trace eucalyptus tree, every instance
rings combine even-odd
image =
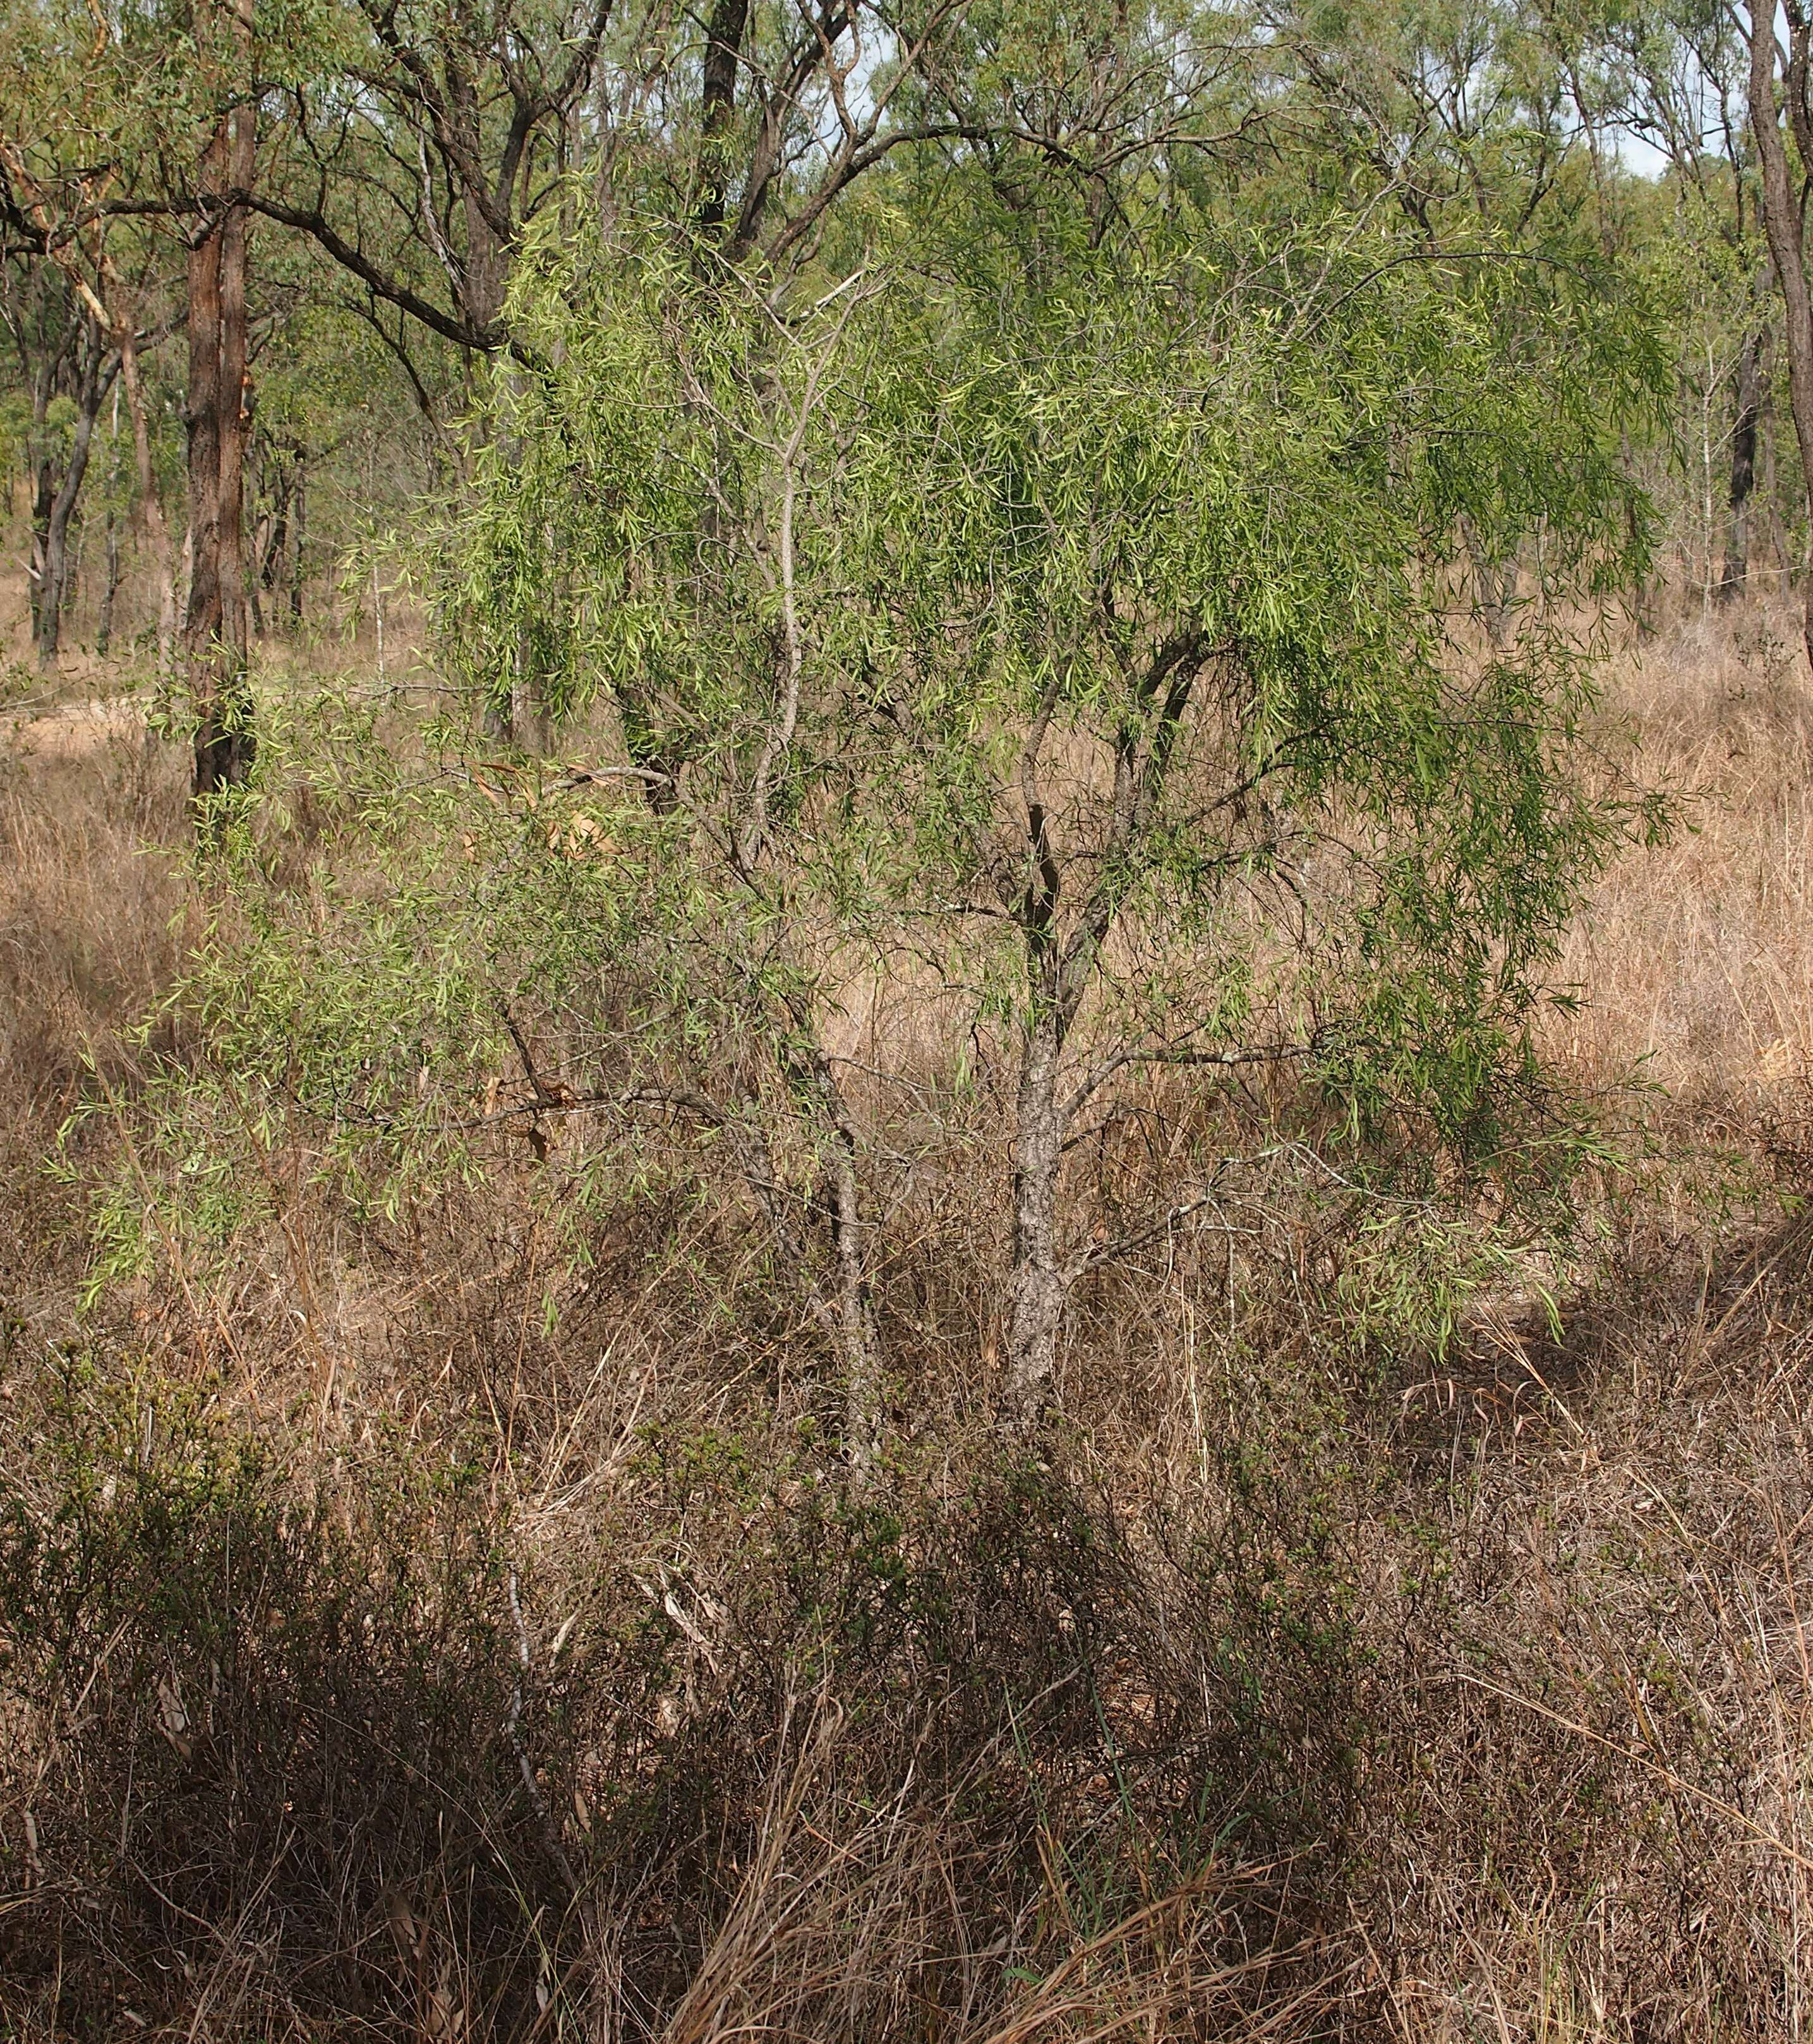
[[[1620,179],[1609,140],[1600,46],[1577,33],[1572,9],[1519,0],[1437,0],[1437,5],[1386,5],[1356,12],[1296,4],[1297,0],[1260,0],[1260,13],[1273,37],[1281,85],[1296,119],[1308,121],[1323,147],[1296,152],[1307,204],[1349,207],[1356,189],[1400,214],[1405,231],[1423,249],[1602,266],[1622,257]],[[1477,529],[1469,539],[1481,622],[1491,636],[1504,637],[1511,623],[1528,532],[1505,528],[1491,546]]]
[[[297,26],[291,10],[271,10],[257,23],[249,0],[198,0],[194,7],[171,8],[153,1],[106,12],[52,6],[18,10],[10,31],[19,83],[5,110],[5,152],[17,206],[37,230],[45,257],[66,263],[117,221],[160,221],[179,243],[184,262],[190,576],[182,638],[194,713],[194,790],[205,796],[244,779],[253,752],[242,532],[244,448],[253,406],[248,363],[248,224],[263,75],[282,71],[286,35]],[[133,358],[127,383],[136,402],[136,347],[120,331],[126,311],[106,309],[111,291],[88,282],[84,302]],[[99,284],[111,286],[103,251],[96,258]]]
[[[854,0],[815,5],[720,0],[700,17],[653,0],[511,0],[483,8],[432,0],[355,0],[333,13],[312,75],[295,76],[282,90],[276,173],[251,199],[263,217],[304,232],[352,283],[352,303],[392,337],[399,317],[479,357],[507,348],[506,290],[523,235],[553,206],[574,221],[577,178],[608,213],[621,183],[655,191],[669,218],[713,240],[728,261],[778,263],[808,247],[842,192],[923,130],[896,118],[901,83],[962,11],[962,0],[928,0],[902,10]]]
[[[25,254],[9,261],[0,290],[0,309],[29,401],[29,421],[23,437],[32,486],[29,559],[27,567],[33,644],[40,668],[54,668],[60,650],[63,616],[71,582],[71,532],[79,499],[87,474],[95,425],[118,372],[120,357],[105,326],[56,264]]]
[[[30,354],[20,309],[31,294],[65,305],[77,328],[103,337],[112,354],[112,371],[97,377],[91,396],[98,402],[117,373],[125,397],[133,442],[137,521],[150,545],[159,594],[158,637],[159,674],[167,678],[175,631],[173,560],[157,482],[142,360],[167,331],[156,240],[144,222],[109,207],[105,195],[118,174],[94,143],[108,130],[108,90],[88,69],[71,77],[67,43],[41,15],[21,17],[0,56],[12,60],[10,90],[0,94],[0,235],[5,238],[9,326],[23,354]],[[77,472],[66,517],[72,514],[83,477]]]
[[[1600,157],[1595,99],[1572,43],[1557,32],[1558,10],[1512,0],[1438,0],[1432,6],[1389,4],[1358,13],[1297,5],[1295,0],[1261,0],[1259,11],[1272,39],[1280,80],[1299,114],[1313,119],[1329,152],[1300,152],[1300,168],[1312,186],[1334,195],[1355,182],[1401,213],[1408,231],[1430,246],[1481,227],[1537,237],[1565,225],[1579,208],[1578,167]]]
[[[40,523],[34,527],[33,590],[36,655],[40,668],[54,668],[60,648],[63,614],[71,587],[71,525],[78,499],[88,471],[96,425],[119,371],[120,352],[109,346],[107,330],[86,305],[76,306],[79,336],[74,353],[67,432],[55,436],[61,441],[61,474],[52,490],[52,461],[48,442],[41,449]]]
[[[1784,12],[1788,38],[1785,56],[1778,47],[1774,11],[1753,9],[1749,25],[1748,110],[1758,165],[1762,222],[1784,304],[1784,330],[1790,404],[1801,464],[1804,501],[1813,514],[1813,305],[1807,269],[1805,217],[1807,166],[1813,162],[1813,102],[1809,100],[1809,69],[1813,59],[1813,18],[1797,0],[1791,0]],[[1810,662],[1813,662],[1813,554],[1803,570],[1803,636]],[[1781,96],[1777,99],[1777,67],[1781,72]]]
[[[491,7],[397,0],[351,0],[323,13],[319,44],[270,94],[271,169],[248,201],[262,217],[305,235],[351,285],[347,300],[387,341],[401,334],[398,317],[462,349],[487,353],[505,343],[500,317],[513,252],[525,221],[533,218],[570,155],[600,80],[602,45],[613,13],[612,0],[510,0]]]
[[[1578,9],[1573,40],[1589,50],[1599,80],[1600,117],[1644,140],[1668,165],[1655,198],[1669,216],[1646,221],[1633,236],[1627,259],[1673,270],[1682,302],[1682,370],[1684,395],[1697,414],[1682,437],[1698,442],[1704,592],[1728,601],[1744,590],[1750,572],[1759,448],[1765,429],[1775,289],[1763,235],[1756,160],[1748,120],[1748,47],[1733,12],[1714,0],[1645,0],[1645,3]],[[1723,409],[1716,433],[1710,421]]]
[[[249,360],[248,213],[255,165],[259,94],[252,0],[198,7],[191,28],[202,92],[204,132],[191,190],[186,275],[188,487],[190,535],[189,590],[183,629],[195,717],[194,790],[203,798],[244,782],[256,747],[248,670],[250,601],[244,533],[244,468],[253,402]]]

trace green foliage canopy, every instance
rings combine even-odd
[[[1591,275],[1496,250],[1446,260],[1376,228],[1269,244],[1185,221],[1071,253],[1054,282],[1029,271],[1008,230],[956,244],[878,215],[864,262],[797,311],[708,276],[659,238],[536,248],[522,270],[513,315],[545,368],[505,375],[447,600],[455,643],[479,686],[501,690],[524,671],[557,714],[614,708],[630,760],[671,798],[615,811],[611,839],[689,861],[713,917],[793,925],[793,968],[832,1002],[855,954],[903,946],[1023,1016],[1042,999],[1027,904],[1058,872],[1051,939],[1116,1011],[1115,1040],[1141,1055],[1238,1048],[1252,1030],[1316,1049],[1325,1075],[1376,1096],[1408,1089],[1458,1129],[1475,1115],[1536,991],[1534,977],[1618,818],[1577,779],[1572,753],[1590,694],[1591,617],[1642,560],[1646,512],[1621,463],[1618,425],[1656,398],[1663,371],[1649,325]],[[1483,648],[1458,594],[1467,547],[1540,533],[1538,582],[1509,644]]]

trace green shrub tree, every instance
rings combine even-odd
[[[1642,321],[1573,274],[1489,255],[1449,262],[1388,233],[1262,246],[1189,224],[1071,248],[1051,284],[1004,220],[970,217],[955,241],[891,244],[881,222],[863,263],[797,311],[710,290],[661,246],[542,254],[524,270],[515,316],[550,368],[510,390],[509,444],[523,459],[485,478],[454,605],[478,682],[534,645],[547,698],[574,711],[608,698],[624,735],[619,772],[656,797],[618,804],[599,828],[663,863],[675,945],[744,931],[782,1062],[809,1078],[838,1165],[832,1206],[853,1374],[872,1379],[855,1131],[830,1043],[855,983],[929,968],[941,992],[964,989],[1012,1044],[1012,1243],[1003,1298],[1006,1406],[1031,1415],[1051,1397],[1068,1289],[1102,1251],[1066,1210],[1065,1162],[1078,1130],[1141,1066],[1293,1062],[1359,1124],[1389,1107],[1423,1111],[1450,1145],[1492,1144],[1555,939],[1619,819],[1577,771],[1592,647],[1580,628],[1640,560],[1642,506],[1620,469],[1615,425],[1658,380]],[[1512,531],[1540,533],[1539,583],[1511,633],[1482,644],[1461,591],[1469,550]],[[627,848],[612,863],[622,883],[653,893]]]

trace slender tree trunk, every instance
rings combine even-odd
[[[1031,876],[1016,910],[1025,948],[1028,1014],[1021,1043],[1013,1154],[1013,1226],[1004,1400],[1009,1420],[1023,1427],[1032,1425],[1051,1399],[1070,1278],[1061,1251],[1058,1197],[1070,1112],[1059,1091],[1063,1054],[1114,913],[1112,883],[1100,882],[1084,904],[1077,924],[1066,939],[1057,924],[1064,870],[1051,836],[1045,804],[1035,786],[1036,755],[1050,711],[1047,703],[1025,755],[1022,772]],[[1116,793],[1124,826],[1133,821],[1132,752],[1124,744],[1116,770]]]
[[[1753,540],[1765,549],[1771,580],[1787,571],[1788,557],[1780,510],[1780,488],[1777,451],[1777,424],[1769,381],[1765,377],[1759,423],[1757,498],[1761,510],[1753,508]]]
[[[68,463],[50,507],[43,535],[41,568],[38,589],[36,649],[40,669],[54,668],[60,651],[61,617],[70,586],[68,539],[71,522],[88,465],[94,426],[113,375],[102,375],[100,336],[97,330],[84,367]]]
[[[119,578],[119,555],[117,522],[113,511],[109,508],[106,517],[105,538],[105,580],[94,648],[98,655],[105,658],[110,650],[115,601]]]
[[[295,451],[295,474],[293,494],[294,513],[294,540],[290,586],[290,613],[293,628],[298,628],[302,621],[306,509],[306,470],[302,448],[299,444]]]
[[[1496,565],[1489,561],[1471,518],[1463,520],[1463,528],[1474,578],[1476,605],[1493,649],[1502,651],[1508,644],[1510,617],[1515,594],[1515,564]]]
[[[270,540],[271,516],[267,513],[254,518],[244,550],[245,593],[252,636],[262,641],[266,633],[260,596],[264,578],[263,571]]]
[[[881,1347],[869,1289],[866,1243],[860,1212],[855,1145],[847,1127],[839,1124],[832,1176],[833,1228],[845,1377],[843,1447],[847,1463],[859,1480],[866,1477],[874,1463],[882,1430],[882,1372]]]
[[[189,468],[194,552],[185,640],[196,718],[194,790],[199,797],[243,783],[250,770],[255,748],[248,674],[248,614],[243,529],[244,455],[249,417],[249,381],[247,372],[246,206],[240,194],[250,189],[254,164],[255,109],[243,103],[224,115],[204,159],[202,184],[209,211],[188,259]],[[243,14],[238,24],[242,43],[250,33]]]
[[[1061,936],[1058,912],[1065,870],[1039,783],[1039,755],[1057,699],[1054,683],[1040,706],[1022,755],[1020,778],[1024,813],[1027,877],[1017,902],[1007,897],[1024,943],[1028,1014],[1022,1040],[1014,1147],[1014,1228],[1004,1400],[1010,1416],[1024,1427],[1036,1420],[1052,1393],[1069,1288],[1084,1265],[1066,1258],[1060,1240],[1058,1197],[1066,1139],[1074,1116],[1105,1074],[1064,1096],[1063,1055],[1124,901],[1124,861],[1150,824],[1170,769],[1175,745],[1208,651],[1200,633],[1187,630],[1157,647],[1140,684],[1138,710],[1124,722],[1116,743],[1111,827],[1099,851],[1100,874],[1081,900],[1074,927]]]
[[[117,298],[109,309],[132,430],[137,493],[136,514],[151,551],[157,594],[158,677],[160,687],[168,686],[176,631],[175,581],[169,533],[158,490],[137,349],[136,319],[130,307],[122,307]]]
[[[198,795],[236,778],[235,736],[224,728],[229,706],[221,701],[222,665],[232,658],[222,609],[219,574],[222,428],[221,271],[224,225],[217,217],[205,227],[189,252],[186,279],[189,363],[186,409],[190,524],[188,593],[184,624],[185,648],[196,720],[194,788]],[[211,156],[225,157],[225,125],[209,147]]]
[[[1728,500],[1729,516],[1726,548],[1717,592],[1720,602],[1729,602],[1742,593],[1747,582],[1750,558],[1751,501],[1754,490],[1758,436],[1761,409],[1765,333],[1759,331],[1748,339],[1739,361],[1735,382],[1735,417],[1732,438]]]
[[[1012,1181],[1013,1229],[1004,1404],[1010,1420],[1024,1427],[1034,1424],[1051,1398],[1070,1280],[1060,1243],[1058,1195],[1070,1116],[1060,1090],[1063,1055],[1108,922],[1101,889],[1086,904],[1079,928],[1064,942],[1055,928],[1062,872],[1050,840],[1043,803],[1029,803],[1029,839],[1037,876],[1021,905],[1020,920],[1026,945],[1030,1011],[1022,1040],[1016,1099]]]
[[[858,1485],[872,1468],[882,1427],[882,1357],[869,1286],[865,1226],[860,1212],[857,1130],[832,1062],[816,1042],[792,1059],[792,1076],[829,1130],[832,1143],[825,1188],[835,1270],[836,1339],[843,1380],[845,1459]]]
[[[534,668],[532,647],[529,633],[526,630],[518,634],[507,708],[503,709],[496,728],[486,725],[491,735],[513,743],[527,752],[539,753],[545,749],[547,738],[547,720],[543,713],[540,692]],[[374,571],[375,613],[378,620],[378,649],[381,669],[382,659],[382,615],[378,602]]]
[[[1013,1416],[1023,1421],[1034,1418],[1054,1383],[1067,1289],[1058,1238],[1058,1189],[1063,1154],[1064,1122],[1058,1089],[1065,1030],[1060,1014],[1047,1005],[1035,1015],[1023,1043],[1013,1160],[1013,1241],[1004,1401]]]
[[[33,507],[31,546],[28,571],[33,640],[35,645],[40,642],[44,602],[48,587],[47,569],[49,524],[56,493],[54,467],[47,456],[40,460],[37,469]]]
[[[288,551],[288,526],[290,494],[294,482],[293,463],[286,459],[278,463],[275,501],[267,524],[264,527],[259,551],[255,582],[266,591],[274,593],[277,590],[278,573]]]
[[[796,1224],[792,1200],[782,1184],[764,1125],[759,1087],[751,1085],[743,1089],[741,1111],[724,1115],[714,1108],[707,1110],[732,1136],[745,1181],[767,1219],[784,1263],[803,1281],[807,1306],[839,1362],[844,1400],[843,1453],[854,1486],[861,1488],[873,1466],[882,1424],[882,1355],[867,1278],[865,1230],[860,1212],[856,1129],[835,1073],[801,1009],[792,1010],[796,1039],[780,1051],[776,1062],[782,1083],[832,1144],[822,1196],[831,1226],[835,1291],[829,1297],[812,1273],[817,1258]]]
[[[1802,215],[1792,181],[1775,97],[1775,44],[1772,12],[1760,8],[1753,12],[1749,72],[1750,112],[1761,175],[1762,213],[1771,257],[1783,296],[1790,403],[1810,513],[1813,513],[1813,302],[1809,302]],[[1792,20],[1788,90],[1790,117],[1796,121],[1797,133],[1807,125],[1806,107],[1796,101],[1806,83],[1808,26]],[[1813,560],[1803,566],[1803,635],[1810,663],[1813,663]]]
[[[710,235],[720,232],[725,221],[728,171],[728,131],[734,113],[736,76],[748,10],[748,0],[714,0],[708,27],[701,83],[699,194],[695,215],[699,228]]]

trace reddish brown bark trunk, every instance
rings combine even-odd
[[[187,275],[189,479],[193,558],[184,637],[195,716],[194,793],[201,797],[244,782],[256,749],[248,673],[248,619],[243,530],[244,459],[251,410],[247,363],[247,206],[254,167],[255,109],[247,103],[228,110],[211,139],[202,166],[202,225],[190,252]],[[242,48],[249,42],[249,21],[243,11],[236,16],[235,31]]]

